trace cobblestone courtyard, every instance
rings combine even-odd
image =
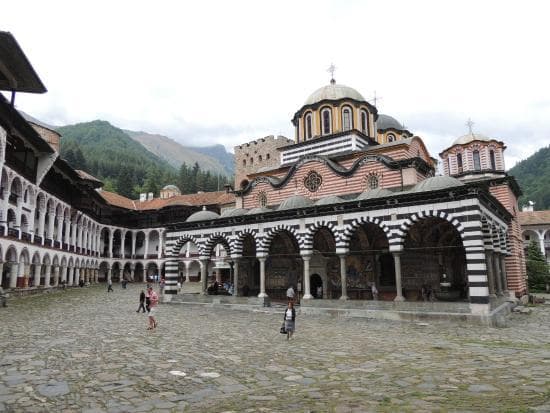
[[[113,294],[101,286],[11,300],[8,308],[0,308],[2,343],[0,354],[0,411],[65,412],[199,411],[204,412],[250,411],[280,412],[447,411],[495,411],[499,412],[550,411],[550,305],[537,306],[531,314],[513,314],[509,320],[509,327],[501,329],[435,322],[425,324],[303,316],[298,315],[296,338],[288,343],[278,331],[283,317],[281,312],[245,312],[176,305],[161,305],[158,312],[159,327],[154,333],[146,330],[147,316],[137,313],[139,285],[123,290],[117,285]]]

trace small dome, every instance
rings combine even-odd
[[[241,208],[233,208],[223,211],[222,214],[219,216],[223,218],[240,216],[245,215],[248,211],[247,209]]]
[[[192,214],[187,218],[186,222],[193,222],[209,220],[216,219],[220,217],[216,212],[206,210],[206,207],[203,207],[203,210],[196,212]]]
[[[392,128],[392,129],[401,130],[399,131],[404,130],[404,129],[402,125],[398,120],[391,116],[383,114],[379,114],[377,121],[377,130],[384,130]]]
[[[163,190],[173,190],[179,192],[180,192],[179,188],[177,186],[173,185],[165,185],[167,186],[163,187]]]
[[[449,176],[436,176],[424,180],[415,185],[410,192],[419,192],[432,191],[449,188],[455,187],[464,186],[464,183],[457,179]]]
[[[322,205],[327,205],[339,203],[343,201],[342,198],[341,198],[337,196],[329,196],[322,198],[315,202],[315,205],[319,206]]]
[[[313,205],[313,201],[301,195],[294,195],[284,200],[279,206],[276,210],[284,210],[301,208]]]
[[[268,208],[264,207],[257,207],[259,208],[254,208],[250,210],[245,214],[248,215],[253,215],[263,213],[272,212],[272,210]]]
[[[469,133],[467,134],[462,136],[458,138],[453,142],[453,146],[456,145],[462,145],[467,144],[474,141],[491,141],[495,140],[484,135],[476,133]]]
[[[390,191],[386,189],[380,188],[376,188],[374,189],[368,190],[361,193],[356,199],[357,200],[365,200],[369,199],[380,198],[393,195],[394,194]]]
[[[318,89],[309,96],[303,105],[311,105],[319,102],[325,100],[337,100],[347,98],[352,99],[358,101],[366,101],[362,95],[359,92],[352,88],[347,86],[334,83],[332,83]]]

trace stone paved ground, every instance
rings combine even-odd
[[[177,305],[162,305],[158,312],[159,327],[156,332],[146,331],[146,316],[136,313],[139,285],[107,294],[104,286],[12,300],[8,308],[0,308],[1,341],[0,358],[0,411],[27,412],[131,412],[135,411],[268,412],[460,411],[507,412],[550,411],[550,305],[537,306],[531,314],[513,314],[507,328],[500,329],[434,322],[427,324],[298,316],[296,338],[288,342],[278,333],[282,314],[217,310]]]

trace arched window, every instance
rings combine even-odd
[[[458,153],[456,156],[457,162],[458,172],[462,174],[463,168],[462,154]]]
[[[396,139],[394,134],[388,134],[387,137],[387,142],[394,142],[395,140]]]
[[[326,135],[331,133],[331,110],[328,108],[322,110],[322,131],[323,135]]]
[[[352,129],[353,125],[352,117],[351,113],[352,113],[350,108],[349,107],[345,107],[342,111],[342,119],[343,131],[348,131]]]
[[[242,161],[243,167],[246,167],[246,159],[243,159],[243,163]]]
[[[268,154],[270,153],[266,154],[266,160],[269,160],[270,158],[270,154]]]
[[[305,139],[308,140],[312,138],[312,117],[311,113],[308,113],[305,118],[305,130],[306,134]]]
[[[490,161],[491,167],[492,170],[496,170],[496,165],[495,154],[494,150],[491,149],[489,153],[490,157]]]
[[[479,171],[481,170],[480,155],[478,150],[474,150],[472,154],[473,155],[474,169],[474,170]]]
[[[259,155],[259,159],[258,157],[259,162],[262,162],[262,158],[263,160],[262,155]]]
[[[250,165],[252,166],[254,162],[252,156],[250,159]]]
[[[363,110],[362,112],[361,110],[361,132],[366,135],[369,135],[368,120],[368,116],[367,112]]]

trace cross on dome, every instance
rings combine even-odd
[[[469,133],[471,134],[473,133],[473,129],[472,128],[475,123],[470,119],[472,118],[468,118],[468,121],[466,123],[466,127],[467,125],[469,129]]]
[[[335,83],[334,75],[335,69],[336,71],[336,67],[332,62],[331,64],[327,70],[327,72],[331,73],[331,78],[330,83],[333,84]]]

